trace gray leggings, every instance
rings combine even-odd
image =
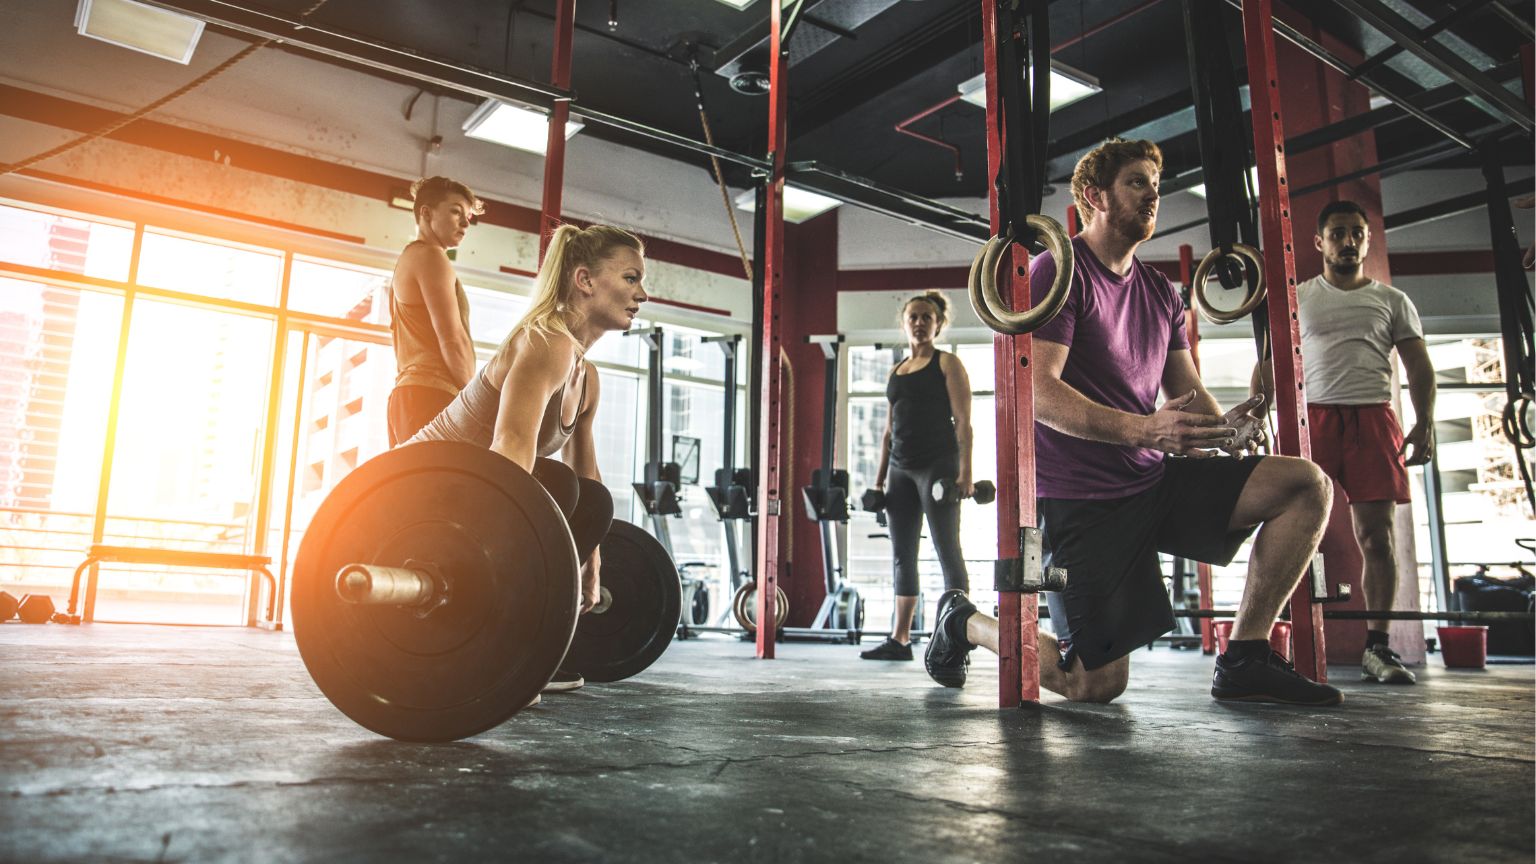
[[[930,535],[940,561],[946,588],[968,591],[968,576],[959,538],[960,500],[954,492],[954,483],[958,473],[957,461],[944,459],[922,469],[890,468],[885,492],[889,532],[892,541],[895,594],[899,596],[915,596],[919,593],[918,550],[923,518],[927,517]],[[933,494],[936,484],[940,486],[938,500]]]

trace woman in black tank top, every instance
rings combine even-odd
[[[910,629],[919,594],[918,549],[924,517],[944,574],[946,590],[968,590],[968,578],[959,538],[960,501],[972,495],[970,403],[970,382],[957,356],[935,348],[934,341],[948,322],[947,298],[935,290],[907,300],[902,309],[902,325],[907,339],[909,356],[894,368],[886,386],[889,407],[875,488],[884,490],[893,555],[896,612],[892,636],[882,645],[860,654],[864,659],[911,660]]]

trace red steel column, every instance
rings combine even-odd
[[[1299,329],[1296,313],[1296,283],[1290,199],[1284,149],[1284,129],[1281,116],[1271,0],[1243,0],[1243,20],[1260,202],[1260,220],[1269,317],[1271,323],[1278,447],[1279,454],[1310,458]],[[1327,679],[1321,606],[1312,602],[1310,580],[1303,580],[1290,600],[1295,669],[1319,683]]]
[[[996,379],[998,559],[1018,559],[1021,528],[1035,526],[1034,417],[1032,371],[1028,368],[1032,337],[994,335],[994,358]],[[999,593],[999,706],[1007,709],[1039,700],[1038,595],[1013,592]],[[996,4],[991,0],[981,0],[987,120],[988,178],[997,176],[1006,143],[998,121],[999,99],[996,47],[997,41]],[[1013,309],[1029,307],[1028,251],[1015,243],[1011,250],[1012,264],[1006,284],[998,287]],[[994,236],[998,233],[1001,221],[996,187],[989,184],[991,229]]]
[[[549,118],[547,143],[545,156],[538,259],[542,261],[552,233],[561,222],[561,216],[567,121],[569,117],[569,102],[563,99],[555,102]],[[571,85],[571,69],[574,32],[575,0],[558,0],[556,10],[551,82],[554,87],[568,91]]]
[[[775,656],[776,601],[781,553],[781,518],[784,510],[781,438],[783,433],[782,372],[779,360],[783,351],[780,314],[785,226],[782,205],[786,159],[788,98],[785,60],[781,44],[781,3],[770,2],[769,118],[768,147],[771,166],[766,205],[764,209],[765,233],[764,287],[762,310],[762,379],[760,439],[762,475],[759,479],[758,502],[759,534],[756,568],[756,657],[770,660]]]
[[[1214,609],[1211,565],[1204,562],[1195,562],[1200,609]],[[1193,361],[1198,372],[1200,368],[1199,341],[1199,313],[1192,302],[1186,312],[1187,334]],[[1194,266],[1192,245],[1182,243],[1179,248],[1179,274],[1181,286],[1188,292],[1192,284]],[[1202,654],[1213,654],[1216,649],[1212,619],[1202,618],[1199,622]]]

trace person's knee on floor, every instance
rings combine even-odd
[[[1079,661],[1074,672],[1066,676],[1067,685],[1060,694],[1072,702],[1107,704],[1123,694],[1128,684],[1129,663],[1123,659],[1093,670],[1083,670]]]

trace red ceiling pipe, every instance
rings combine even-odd
[[[549,118],[543,180],[543,191],[540,224],[539,258],[541,264],[553,232],[560,223],[562,200],[567,122],[569,118],[569,102],[563,99],[555,102]],[[555,33],[551,77],[553,86],[564,91],[570,90],[574,31],[575,0],[558,0],[555,18]]]
[[[954,173],[956,181],[963,180],[963,170],[960,150],[957,146],[943,140],[910,130],[908,126],[961,100],[962,96],[958,93],[896,124],[895,131],[933,144],[951,151],[955,162]]]

